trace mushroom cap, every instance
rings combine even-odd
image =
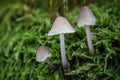
[[[36,56],[36,60],[37,62],[41,62],[45,60],[49,57],[51,57],[51,53],[50,52],[45,46],[40,46],[37,51]]]
[[[96,17],[95,17],[90,9],[86,6],[84,6],[81,10],[79,16],[78,17],[77,24],[79,27],[87,25],[95,25],[96,21]]]
[[[70,23],[63,17],[59,16],[59,18],[58,16],[52,26],[51,30],[49,31],[48,35],[55,35],[63,33],[71,33],[75,32],[75,31]]]

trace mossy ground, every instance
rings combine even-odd
[[[97,18],[97,22],[95,26],[91,26],[92,38],[93,44],[95,49],[96,55],[93,57],[89,55],[88,47],[86,41],[86,36],[84,27],[79,28],[76,24],[78,15],[81,7],[76,7],[73,11],[69,12],[65,12],[65,16],[70,23],[72,24],[76,31],[75,33],[69,34],[65,34],[65,42],[66,46],[65,46],[67,57],[68,57],[69,65],[72,71],[68,73],[63,73],[61,63],[60,51],[59,42],[59,35],[53,36],[49,36],[47,35],[51,27],[53,22],[48,12],[38,8],[34,8],[29,11],[28,12],[23,9],[20,4],[19,4],[9,5],[5,7],[1,7],[0,18],[1,18],[0,23],[0,80],[54,80],[68,80],[69,78],[72,80],[120,80],[120,11],[120,7],[117,2],[114,1],[113,3],[109,3],[105,5],[100,6],[92,4],[89,5],[90,9],[92,10],[96,17]],[[50,59],[53,63],[58,65],[58,69],[54,69],[44,62],[40,63],[36,62],[35,58],[36,56],[36,49],[41,45],[43,45],[48,47],[52,54],[52,56]]]

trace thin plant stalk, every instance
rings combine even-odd
[[[67,63],[67,61],[65,49],[64,36],[64,34],[60,34],[60,42],[61,54],[62,62],[62,66],[65,72],[68,68]]]
[[[86,32],[87,42],[88,44],[89,52],[91,55],[95,55],[95,53],[92,42],[91,37],[90,26],[85,25],[87,26],[85,26]]]
[[[47,58],[45,61],[52,67],[55,69],[57,68],[55,67],[57,66],[53,65],[53,63]]]

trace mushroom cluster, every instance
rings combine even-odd
[[[75,31],[75,30],[72,26],[67,20],[67,19],[61,16],[58,16],[55,20],[55,21],[52,26],[52,27],[48,33],[49,36],[54,35],[58,35],[59,33],[60,37],[60,48],[61,52],[62,66],[64,71],[67,72],[65,71],[70,71],[70,68],[68,67],[68,63],[65,50],[64,34],[67,33],[74,33]],[[78,15],[77,25],[78,27],[85,26],[86,32],[87,41],[89,50],[89,52],[91,55],[95,55],[95,52],[93,47],[91,38],[90,27],[91,25],[95,25],[96,21],[96,17],[95,17],[90,9],[86,6],[84,6],[81,10],[79,16]],[[36,56],[36,61],[39,62],[45,61],[51,66],[54,68],[56,68],[56,66],[51,63],[48,58],[49,57],[51,57],[51,54],[49,50],[44,46],[40,46],[37,51]]]

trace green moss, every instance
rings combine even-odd
[[[119,10],[119,5],[114,7],[115,3],[116,2],[107,4],[102,6],[99,6],[91,4],[89,6],[94,13],[97,18],[97,23],[95,26],[91,26],[92,38],[92,39],[96,54],[94,57],[91,57],[88,52],[88,47],[86,41],[85,29],[83,27],[79,28],[76,25],[77,17],[79,13],[80,9],[80,7],[76,7],[73,11],[65,13],[65,16],[68,20],[73,26],[75,28],[76,32],[72,34],[65,34],[66,52],[71,70],[71,72],[65,73],[63,73],[61,65],[60,49],[59,44],[59,35],[53,36],[48,36],[47,34],[50,29],[53,22],[52,22],[48,12],[38,8],[31,8],[30,12],[25,13],[23,8],[22,10],[21,5],[22,4],[15,4],[11,6],[13,7],[7,7],[0,11],[4,11],[0,14],[0,16],[2,20],[0,20],[0,38],[1,36],[0,43],[0,79],[3,80],[28,80],[26,79],[35,80],[62,80],[71,78],[71,80],[82,80],[86,79],[91,80],[99,80],[97,79],[104,80],[119,80],[120,78],[120,53],[120,20],[118,15],[120,12],[116,10]],[[55,70],[46,63],[45,62],[39,63],[37,63],[35,59],[36,55],[36,49],[41,45],[43,45],[48,47],[51,52],[53,56],[49,59],[54,62],[53,63],[58,65],[58,69]]]

